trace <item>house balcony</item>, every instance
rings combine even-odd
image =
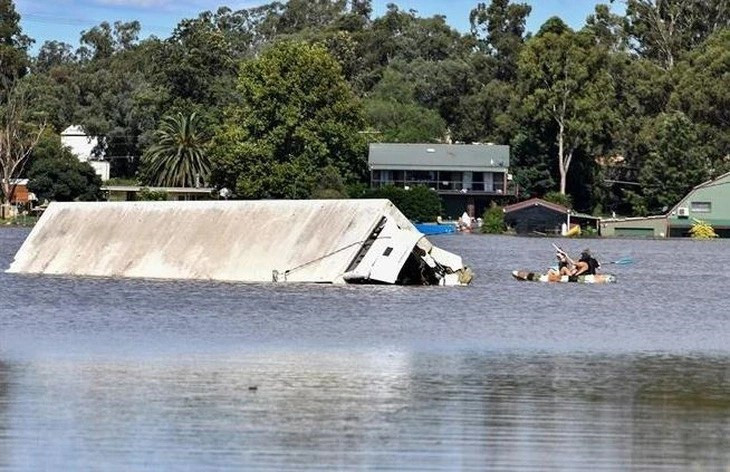
[[[403,188],[412,188],[418,186],[424,186],[436,192],[440,195],[451,195],[456,196],[460,195],[481,196],[516,196],[518,191],[517,185],[512,181],[506,181],[506,188],[503,180],[495,181],[491,183],[479,182],[466,183],[462,181],[437,181],[415,180],[372,180],[370,185],[374,188],[390,185]]]

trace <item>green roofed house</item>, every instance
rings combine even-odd
[[[715,179],[701,184],[692,189],[687,195],[666,214],[646,217],[628,218],[618,218],[602,219],[601,224],[601,235],[606,236],[665,237],[690,237],[689,231],[697,219],[709,223],[720,237],[730,237],[730,172]]]
[[[667,216],[668,237],[688,237],[690,229],[696,220],[701,220],[710,224],[718,235],[725,238],[730,237],[730,172],[715,179],[701,184],[693,189],[674,207],[670,211]]]
[[[424,185],[438,193],[443,201],[447,216],[458,217],[465,211],[471,216],[480,216],[493,200],[502,205],[506,197],[516,195],[516,188],[513,184],[509,172],[510,147],[505,145],[479,144],[414,144],[372,143],[369,150],[369,166],[372,188],[388,185],[409,188],[420,185]]]

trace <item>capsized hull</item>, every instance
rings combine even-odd
[[[545,274],[514,270],[511,275],[516,279],[522,281],[546,282],[559,283],[582,283],[591,284],[614,283],[616,282],[616,276],[612,274],[580,275],[578,276],[563,276],[555,274]]]

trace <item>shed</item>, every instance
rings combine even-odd
[[[601,220],[601,235],[608,237],[624,237],[647,238],[662,238],[667,236],[667,219],[666,215],[654,215],[656,216],[641,217],[609,218]]]
[[[566,224],[569,228],[577,225],[584,229],[589,228],[599,232],[600,218],[576,212],[564,206],[546,201],[538,198],[533,198],[528,200],[507,206],[503,209],[505,225],[514,229],[519,234],[542,234],[557,235],[561,234],[562,225]]]

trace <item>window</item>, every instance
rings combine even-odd
[[[691,211],[697,213],[710,213],[711,211],[711,202],[691,202]]]

